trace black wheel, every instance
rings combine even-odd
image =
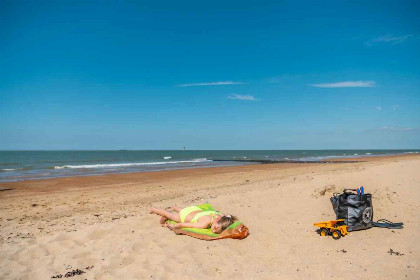
[[[341,236],[342,236],[340,231],[336,230],[334,230],[331,235],[332,235],[333,239],[337,240],[341,238]]]
[[[328,230],[323,228],[324,229],[320,229],[319,232],[320,236],[327,236],[328,234]]]

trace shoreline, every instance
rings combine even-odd
[[[174,169],[150,171],[129,172],[119,173],[98,174],[80,175],[45,178],[12,181],[0,182],[0,198],[3,191],[10,191],[10,189],[22,187],[24,185],[39,185],[44,183],[51,184],[48,182],[57,180],[61,183],[68,184],[68,181],[72,179],[79,181],[78,183],[85,185],[85,181],[91,181],[88,179],[92,179],[92,182],[87,182],[87,184],[96,184],[96,181],[103,179],[109,181],[113,181],[117,182],[124,181],[126,176],[128,180],[131,177],[139,177],[140,179],[145,176],[157,177],[151,174],[171,174],[178,172],[181,173],[190,172],[195,173],[199,170],[206,170],[211,169],[217,173],[219,172],[223,173],[225,168],[227,173],[234,170],[237,168],[242,168],[246,171],[265,165],[277,165],[279,167],[289,168],[297,165],[301,165],[338,164],[342,164],[347,163],[351,164],[356,163],[378,161],[398,158],[419,157],[420,155],[415,153],[413,154],[391,155],[374,155],[354,157],[350,158],[346,157],[341,158],[325,159],[317,161],[282,161],[260,160],[215,160],[218,161],[232,161],[248,163],[229,166],[215,166],[197,167]],[[139,174],[145,174],[143,176]]]

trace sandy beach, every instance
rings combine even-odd
[[[191,279],[266,280],[279,279],[366,279],[371,280],[420,279],[420,77],[420,1],[224,1],[220,3],[199,1],[0,1],[0,280],[70,279],[74,280]]]
[[[357,163],[313,164],[279,164],[239,166],[66,178],[5,183],[0,183],[0,279],[45,279],[77,269],[84,270],[84,274],[75,276],[70,279],[327,279],[417,279],[420,274],[420,219],[418,215],[420,204],[420,155],[360,158]],[[177,236],[169,230],[159,226],[159,217],[148,213],[152,206],[164,208],[175,203],[181,206],[196,204],[208,201],[218,209],[238,216],[250,229],[251,235],[243,240],[202,241],[186,236]],[[338,241],[317,235],[312,223],[336,218],[329,199],[334,192],[339,192],[344,188],[354,188],[363,185],[373,196],[374,220],[384,218],[406,224],[402,231],[377,228],[352,233]],[[400,254],[389,254],[390,249]]]

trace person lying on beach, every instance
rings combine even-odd
[[[159,215],[163,217],[171,220],[177,222],[176,224],[165,224],[168,228],[172,229],[189,228],[197,228],[204,229],[211,228],[211,232],[219,234],[220,233],[236,221],[238,221],[236,217],[229,215],[224,215],[219,212],[215,211],[204,211],[196,206],[191,206],[184,208],[176,207],[178,206],[174,205],[172,207],[173,212],[168,211],[164,209],[152,208],[151,213]]]

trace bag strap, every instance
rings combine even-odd
[[[380,219],[376,222],[373,222],[373,225],[376,227],[378,227],[392,229],[401,229],[403,228],[403,224],[402,222],[394,223],[388,220],[384,219]]]
[[[357,189],[345,189],[344,188],[343,193],[348,194],[357,194]]]

